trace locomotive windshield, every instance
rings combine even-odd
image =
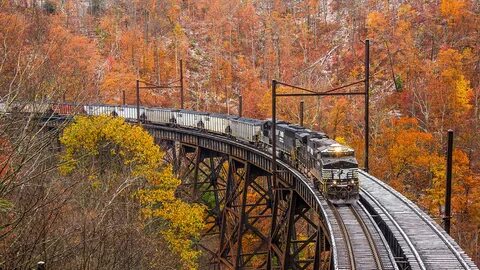
[[[321,156],[324,157],[345,157],[354,156],[354,150],[348,147],[340,145],[341,144],[333,144],[328,147],[328,148],[321,151]]]

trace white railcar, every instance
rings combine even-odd
[[[160,123],[164,124],[173,123],[175,118],[174,113],[179,111],[179,110],[164,108],[147,108],[145,112],[147,121],[153,123]]]
[[[28,103],[24,104],[18,104],[19,107],[18,107],[21,112],[28,113],[34,113],[43,114],[48,112],[51,108],[50,104],[44,103]]]
[[[137,119],[137,107],[135,106],[131,106],[126,105],[122,106],[116,106],[115,109],[116,115],[123,118],[133,120]],[[144,107],[140,107],[140,117],[141,119],[144,118],[145,114],[145,110],[146,111]]]
[[[116,111],[116,106],[106,105],[87,105],[85,106],[84,107],[84,111],[85,111],[87,115],[97,115],[95,116],[102,115],[112,115],[112,113]]]
[[[265,121],[260,121],[255,119],[245,118],[239,118],[235,119],[230,119],[230,126],[232,133],[231,135],[239,139],[248,141],[252,143],[257,142],[261,139],[262,131],[262,127]]]
[[[204,128],[205,116],[208,116],[208,113],[199,112],[187,110],[179,110],[181,111],[174,112],[175,120],[176,118],[176,123],[181,126],[193,128]]]
[[[203,118],[204,128],[209,131],[212,132],[222,134],[231,134],[230,122],[230,118],[234,118],[233,117],[223,114],[219,114],[213,113],[202,117]]]

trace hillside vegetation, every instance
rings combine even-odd
[[[243,95],[244,116],[266,119],[270,114],[270,83],[274,79],[320,91],[363,79],[364,39],[371,39],[371,173],[395,188],[417,203],[441,224],[443,218],[446,135],[448,129],[455,130],[453,213],[452,235],[476,262],[480,263],[478,240],[480,227],[480,32],[480,2],[476,0],[433,0],[419,1],[341,0],[132,0],[2,0],[0,4],[0,95],[1,99],[58,100],[120,104],[125,90],[127,104],[135,104],[135,82],[137,78],[157,84],[175,84],[179,77],[179,60],[184,59],[187,108],[236,114],[238,110],[238,96]],[[355,148],[360,162],[363,158],[363,97],[358,97],[305,98],[306,126],[326,132],[330,136]],[[6,189],[8,154],[13,145],[9,140],[14,133],[5,131],[0,136],[2,150],[0,172],[0,218],[18,210],[9,201],[20,194],[21,182]],[[178,89],[142,90],[141,99],[143,104],[153,106],[179,107],[180,99]],[[281,99],[279,113],[282,119],[298,122],[298,99]],[[4,219],[0,219],[0,240],[15,237],[5,235]],[[0,241],[0,253],[9,249],[10,242]],[[362,85],[348,91],[363,91]]]

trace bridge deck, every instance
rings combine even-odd
[[[387,224],[394,234],[408,259],[411,269],[479,269],[473,262],[456,243],[438,224],[409,200],[402,195],[372,176],[362,172],[360,175],[360,180],[362,191],[362,195],[377,211],[382,218]]]
[[[394,257],[400,253],[401,257],[397,257],[397,263],[407,259],[409,264],[404,269],[478,269],[472,261],[453,240],[437,224],[410,201],[394,190],[377,179],[363,172],[359,172],[362,191],[361,196],[366,203],[364,207],[370,207],[374,209],[375,215],[360,212],[363,219],[372,219],[377,218],[376,223],[379,224],[378,218],[381,218],[382,229],[390,231],[393,236],[383,238],[373,234],[378,250],[382,250],[382,242],[387,241],[402,251],[395,250]],[[229,155],[249,162],[267,172],[271,171],[272,165],[269,154],[257,149],[251,145],[247,145],[229,138],[189,129],[177,129],[165,126],[144,125],[157,139],[165,139],[194,145]],[[347,254],[339,228],[339,224],[334,215],[332,209],[327,202],[313,185],[312,181],[298,171],[293,169],[284,162],[279,159],[278,164],[280,178],[295,190],[298,195],[314,210],[320,215],[320,219],[324,220],[326,229],[325,233],[331,245],[331,258],[333,262],[332,269],[339,269],[350,266],[343,264]],[[383,268],[395,267],[387,264],[389,256],[382,253]]]

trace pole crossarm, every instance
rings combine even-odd
[[[352,86],[362,83],[365,83],[365,79],[363,79],[351,83],[334,88],[331,89],[323,92],[319,92],[286,83],[278,81],[276,81],[276,84],[285,86],[309,92],[309,94],[293,93],[289,93],[277,94],[277,96],[324,96],[345,95],[361,95],[361,94],[365,95],[365,92],[358,92],[336,93],[330,93],[332,92]]]
[[[276,81],[276,84],[282,85],[296,89],[302,90],[307,92],[314,93],[319,93],[302,87],[297,86],[282,82],[278,81]]]
[[[298,97],[317,96],[333,96],[352,95],[365,95],[365,92],[344,92],[340,93],[303,93],[305,94],[300,93],[296,93],[278,94],[275,96],[279,97]]]
[[[365,171],[369,171],[369,162],[368,158],[369,152],[369,100],[370,78],[370,44],[369,40],[365,40],[365,74],[364,78],[323,92],[318,92],[302,87],[297,86],[276,80],[272,80],[271,89],[272,87],[272,124],[271,128],[272,138],[272,159],[273,163],[272,170],[272,177],[273,183],[275,183],[277,171],[276,164],[277,154],[276,147],[277,103],[277,97],[298,97],[321,96],[364,96],[365,98],[365,111],[364,115],[365,119],[365,144],[364,165]],[[362,83],[366,89],[362,92],[335,92],[335,91],[356,85]],[[277,93],[277,87],[281,85],[304,91],[309,93]],[[272,259],[272,254],[269,254],[269,259]],[[301,117],[301,122],[303,122],[303,117]],[[276,211],[275,206],[272,210]]]
[[[140,89],[153,89],[160,88],[158,89],[173,88],[179,88],[182,86],[178,85],[170,85],[177,82],[179,82],[179,80],[170,82],[166,84],[160,85],[159,85],[145,81],[141,80],[137,80],[140,82],[146,85],[147,86],[139,86]]]
[[[140,80],[137,80],[141,83],[143,83],[143,84],[155,87],[160,86],[153,83],[138,79]]]
[[[166,84],[162,85],[158,85],[153,83],[138,79],[136,81],[136,101],[137,117],[137,121],[139,124],[141,119],[140,110],[140,89],[180,89],[180,101],[181,109],[185,108],[184,107],[184,97],[183,74],[183,60],[179,60],[180,68],[180,79],[178,80],[173,81],[169,82]],[[123,102],[125,106],[125,93],[123,93]],[[175,84],[173,83],[180,83],[180,85],[172,85],[170,84]],[[140,82],[141,83],[145,84],[145,86],[140,86]]]
[[[166,89],[177,88],[181,88],[181,86],[173,85],[175,86],[141,86],[138,88],[143,89]]]

